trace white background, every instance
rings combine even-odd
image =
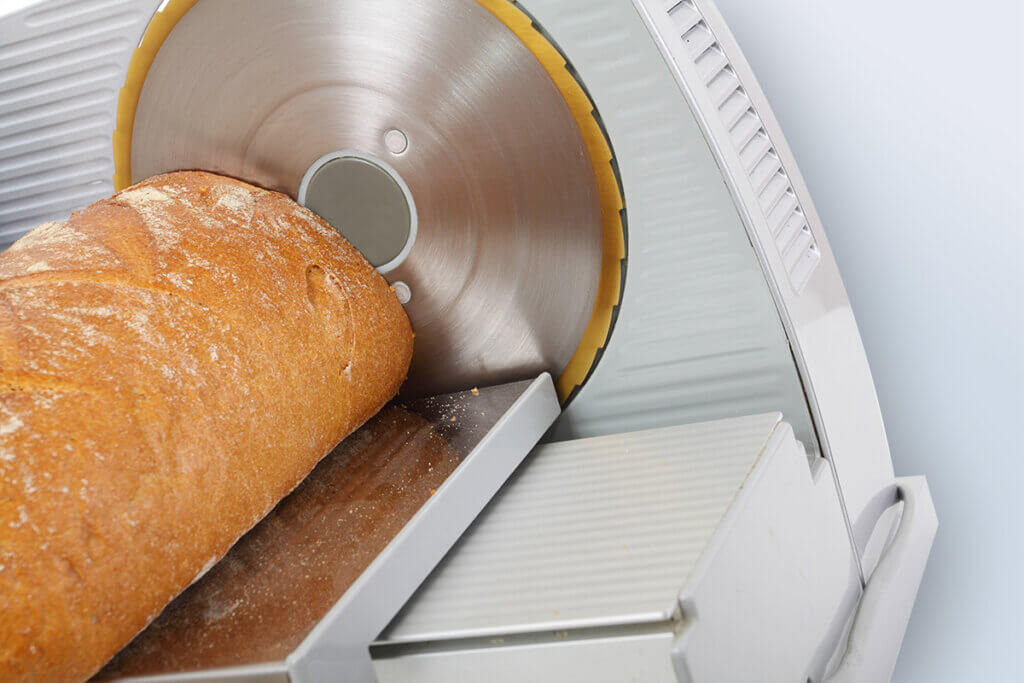
[[[893,681],[900,683],[1024,681],[1024,563],[1022,559],[1024,488],[1024,323],[1024,142],[1024,3],[1019,0],[718,0],[719,6],[752,65],[783,128],[809,186],[846,283],[873,370],[898,474],[926,474],[939,514],[940,529]]]

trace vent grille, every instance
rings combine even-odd
[[[754,191],[758,196],[760,206],[795,292],[802,291],[821,258],[820,251],[794,189],[762,121],[723,50],[693,0],[665,0],[665,6],[686,54],[692,61],[726,130]]]

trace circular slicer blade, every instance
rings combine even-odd
[[[419,233],[408,257],[385,277],[405,284],[412,293],[406,307],[416,333],[414,360],[403,394],[423,395],[524,378],[546,370],[557,376],[574,353],[590,317],[601,269],[602,221],[594,173],[574,117],[545,70],[522,42],[475,0],[410,3],[406,0],[289,0],[253,3],[246,0],[200,0],[175,26],[155,57],[140,94],[131,143],[132,180],[171,170],[204,168],[296,196],[304,173],[320,156],[347,149],[386,161],[399,175],[414,197]]]

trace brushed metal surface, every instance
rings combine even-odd
[[[379,638],[379,645],[447,639],[500,637],[510,634],[665,621],[677,610],[677,598],[778,425],[781,417],[778,413],[540,445],[530,456]]]
[[[478,384],[494,384],[550,371],[557,376],[571,357],[589,318],[600,273],[601,219],[594,178],[578,128],[560,94],[536,59],[509,30],[474,0],[409,3],[396,0],[318,2],[314,0],[253,3],[242,0],[202,1],[186,14],[159,51],[141,93],[132,142],[133,179],[176,169],[201,168],[234,176],[295,196],[304,171],[320,156],[336,150],[358,150],[388,161],[408,184],[419,212],[419,236],[406,262],[386,275],[409,285],[413,297],[407,307],[418,337],[407,389],[410,395],[445,392]],[[392,153],[385,138],[394,129],[407,137],[407,149]]]

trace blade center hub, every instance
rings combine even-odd
[[[395,169],[381,159],[362,152],[348,150],[329,153],[316,160],[305,173],[299,187],[297,200],[324,219],[354,246],[382,273],[392,270],[402,263],[410,252],[416,237],[417,221],[415,205],[409,188]]]

